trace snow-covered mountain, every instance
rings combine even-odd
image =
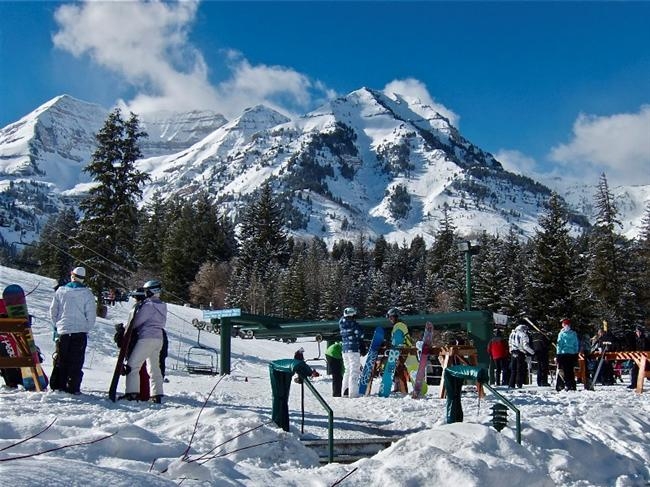
[[[461,234],[469,236],[483,231],[504,234],[513,226],[524,236],[531,235],[550,192],[549,188],[529,178],[505,171],[496,159],[464,138],[442,115],[419,101],[362,88],[293,120],[263,105],[250,108],[229,123],[220,115],[209,112],[150,115],[142,120],[142,127],[150,135],[143,145],[144,158],[138,162],[139,168],[150,173],[152,180],[145,190],[145,201],[159,190],[165,195],[187,194],[204,188],[217,198],[226,212],[235,213],[264,181],[270,181],[277,195],[282,197],[289,216],[291,231],[297,235],[318,235],[330,243],[342,238],[353,239],[359,232],[374,240],[379,234],[398,243],[420,235],[430,242],[445,209]],[[0,230],[6,240],[16,239],[15,232],[23,232],[24,242],[36,237],[44,218],[66,204],[76,204],[75,199],[87,189],[88,177],[82,171],[94,149],[94,136],[108,114],[106,109],[63,95],[52,100],[15,123],[0,130],[0,198],[5,203],[0,211]],[[620,209],[642,215],[650,191],[647,187],[621,194]],[[587,224],[589,195],[576,189],[566,191],[577,212],[573,220],[576,230]],[[24,211],[9,211],[10,206]],[[636,223],[629,228],[639,230]]]

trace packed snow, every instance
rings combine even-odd
[[[190,321],[202,318],[202,311],[170,304],[167,327],[170,341],[164,404],[107,400],[107,391],[118,351],[113,342],[114,324],[125,321],[131,303],[121,302],[110,308],[106,319],[99,319],[89,338],[81,396],[58,392],[33,392],[0,387],[0,475],[4,485],[21,486],[43,485],[126,486],[140,485],[297,486],[369,486],[384,485],[417,486],[425,484],[486,487],[507,485],[560,486],[607,486],[626,487],[650,485],[650,391],[639,394],[626,388],[628,381],[611,386],[597,386],[595,391],[562,392],[530,385],[514,391],[498,388],[521,411],[521,444],[517,443],[512,413],[507,427],[499,433],[491,425],[491,406],[496,400],[490,393],[479,402],[474,385],[465,385],[462,401],[465,421],[446,425],[445,400],[439,398],[438,386],[430,386],[426,397],[417,400],[396,393],[386,399],[373,395],[354,399],[331,397],[331,379],[325,374],[324,345],[305,338],[291,344],[276,341],[232,339],[232,374],[223,376],[191,375],[186,369],[186,356],[193,345],[220,348],[220,336],[202,331],[200,337]],[[354,463],[321,464],[317,453],[303,444],[300,439],[327,438],[327,414],[306,388],[304,398],[304,433],[302,425],[300,384],[292,384],[290,403],[291,432],[285,432],[271,422],[272,399],[268,365],[271,360],[291,358],[298,347],[304,347],[308,363],[322,374],[312,382],[334,411],[334,439],[400,438],[386,449]],[[54,281],[0,266],[0,289],[15,282],[26,290],[36,341],[45,355],[44,369],[51,373],[52,339],[48,314]]]

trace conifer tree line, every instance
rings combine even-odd
[[[40,260],[40,273],[63,281],[75,265],[87,266],[88,282],[97,296],[109,288],[133,289],[152,277],[162,281],[166,301],[213,308],[238,307],[244,312],[307,320],[336,320],[347,306],[356,306],[362,318],[383,316],[389,307],[398,307],[404,315],[464,310],[466,301],[465,255],[457,249],[461,239],[446,208],[442,212],[439,228],[431,245],[420,236],[400,244],[387,242],[381,235],[372,243],[362,234],[353,241],[339,240],[330,248],[319,238],[298,239],[287,235],[288,222],[271,182],[260,187],[234,221],[224,215],[212,196],[200,188],[166,198],[158,192],[138,210],[148,175],[136,169],[135,162],[141,155],[137,141],[146,136],[133,113],[126,121],[119,110],[113,111],[96,137],[98,146],[85,169],[96,183],[81,203],[79,214],[68,207],[47,223],[36,246],[24,249],[25,259]],[[525,241],[513,228],[508,234],[495,236],[484,233],[470,237],[480,247],[472,260],[472,308],[505,314],[518,320],[526,316],[548,333],[556,334],[561,318],[570,317],[580,333],[593,333],[605,320],[614,334],[623,337],[638,324],[650,325],[650,205],[646,210],[640,237],[632,242],[619,233],[620,220],[605,174],[597,184],[595,224],[581,236],[571,236],[567,210],[561,198],[553,192],[539,220],[536,233]]]

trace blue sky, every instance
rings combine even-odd
[[[63,93],[110,108],[117,103],[138,113],[160,109],[211,108],[233,118],[245,107],[261,102],[290,113],[303,113],[332,98],[365,86],[379,90],[388,89],[428,100],[447,114],[469,140],[496,155],[507,167],[529,175],[556,173],[596,179],[603,170],[613,184],[650,184],[650,2],[498,2],[220,2],[21,2],[1,1],[0,6],[0,127],[15,121],[49,99]]]

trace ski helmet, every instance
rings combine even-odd
[[[389,309],[386,315],[387,318],[393,316],[397,318],[399,315],[399,311],[396,309],[398,308],[393,308]]]
[[[141,301],[146,297],[146,293],[144,287],[140,287],[135,290],[129,293],[130,296],[135,298],[137,301]]]
[[[344,313],[343,313],[345,317],[349,317],[356,316],[357,312],[356,308],[352,307],[348,307],[344,309]]]
[[[148,280],[143,286],[143,288],[147,295],[159,294],[162,290],[162,286],[159,280]]]

